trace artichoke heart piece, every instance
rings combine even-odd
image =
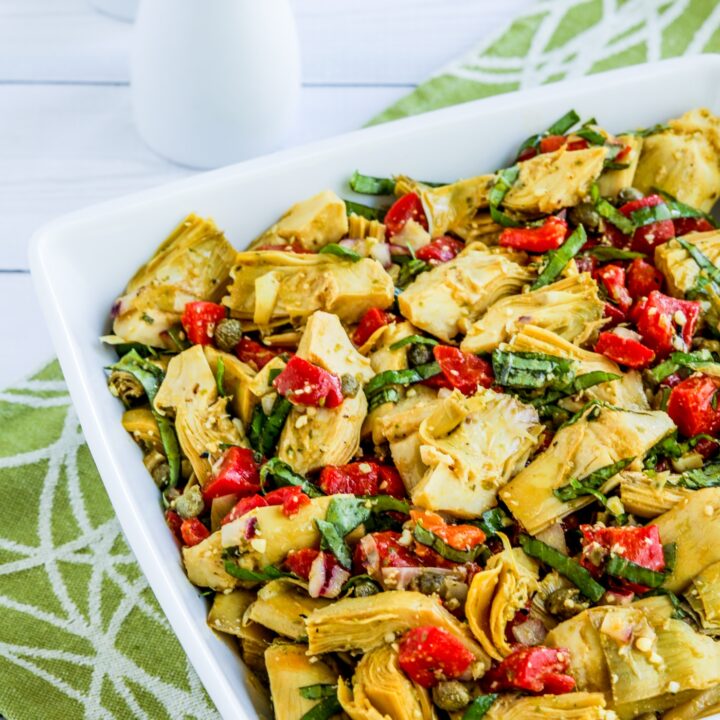
[[[223,387],[226,394],[230,398],[230,402],[234,415],[240,418],[245,426],[250,423],[253,409],[257,399],[252,390],[252,383],[257,373],[252,367],[241,361],[234,355],[218,350],[210,345],[205,345],[203,349],[214,377],[218,378],[218,370],[221,360],[223,368]]]
[[[659,188],[672,195],[681,201],[706,212],[711,210],[720,193],[720,120],[707,109],[696,109],[668,122],[669,130],[653,134],[645,139],[640,159],[633,182],[634,186],[645,194],[650,194],[654,188]]]
[[[699,617],[703,628],[705,632],[714,636],[720,635],[720,560],[707,567],[694,578],[690,588],[686,594],[686,598]]]
[[[563,338],[551,331],[534,325],[525,325],[501,349],[517,352],[534,352],[578,361],[577,376],[593,372],[605,372],[619,376],[619,379],[598,384],[585,390],[583,395],[589,399],[595,399],[623,409],[646,410],[650,408],[639,371],[622,372],[617,364],[603,355],[583,349]]]
[[[175,411],[175,426],[179,443],[183,452],[187,456],[200,483],[204,486],[211,474],[212,460],[221,454],[223,445],[246,445],[241,424],[232,422],[227,412],[227,398],[219,398],[216,379],[205,356],[202,345],[196,345],[171,358],[167,372],[155,399],[155,409],[162,413],[168,410]]]
[[[481,209],[489,207],[489,194],[495,180],[495,175],[482,175],[438,187],[420,186],[418,190],[428,222],[430,235],[434,237],[438,237],[463,225]]]
[[[156,419],[149,407],[132,408],[124,412],[122,419],[122,424],[125,430],[132,435],[133,439],[144,448],[152,448],[163,453],[163,448]]]
[[[519,164],[520,170],[518,178],[504,198],[504,206],[508,209],[531,215],[552,213],[563,208],[575,206],[589,196],[591,184],[601,175],[607,151],[604,146],[595,146],[582,150],[570,151],[563,147],[554,152],[544,153]]]
[[[468,398],[456,391],[440,403],[431,415],[421,422],[418,433],[420,445],[419,450],[422,461],[428,468],[419,484],[412,489],[413,503],[425,509],[447,512],[459,517],[476,517],[489,508],[497,504],[497,491],[525,464],[536,444],[543,428],[535,409],[522,403],[512,396],[481,388],[476,394]]]
[[[571,513],[593,501],[593,496],[582,496],[568,502],[563,502],[555,496],[553,491],[567,484],[574,478],[582,478],[597,470],[627,458],[642,458],[650,448],[675,429],[674,424],[666,413],[658,411],[628,411],[605,408],[594,420],[583,418],[557,432],[550,446],[500,490],[500,496],[513,514],[530,534],[536,534]],[[607,492],[618,484],[620,478],[616,475],[605,482],[599,491]]]
[[[472,668],[474,677],[479,677],[490,667],[490,659],[473,638],[468,628],[443,607],[437,599],[414,591],[388,591],[369,597],[345,598],[311,614],[306,621],[310,655],[332,652],[353,651],[367,652],[388,644],[411,628],[428,625],[432,625],[445,629],[456,637],[477,658]]]
[[[232,591],[238,584],[238,580],[225,571],[224,550],[222,544],[220,531],[216,531],[197,545],[183,547],[182,554],[186,572],[191,583],[199,587],[207,587],[219,592]]]
[[[259,590],[256,601],[249,606],[245,615],[245,619],[259,624],[278,634],[294,640],[300,640],[306,637],[306,631],[304,619],[314,610],[325,606],[330,602],[321,598],[310,598],[304,588],[289,580],[273,580]]]
[[[560,280],[536,291],[514,295],[501,299],[488,308],[487,312],[469,328],[460,348],[467,352],[480,353],[490,352],[521,329],[524,324],[530,324],[552,331],[564,339],[580,344],[587,340],[603,323],[604,302],[599,297],[597,284],[587,272]]]
[[[209,626],[221,632],[241,637],[243,633],[243,617],[247,609],[255,601],[255,592],[244,589],[237,589],[227,593],[216,593],[207,620]]]
[[[665,472],[657,473],[652,477],[642,472],[635,472],[627,471],[620,474],[621,482],[620,486],[621,500],[626,511],[643,518],[654,518],[670,510],[683,500],[691,495],[693,491],[687,489],[668,482],[671,473]]]
[[[366,424],[368,431],[372,431],[373,441],[377,447],[385,441],[393,443],[417,432],[420,422],[431,414],[437,402],[437,391],[423,385],[418,385],[401,394],[401,399],[396,403],[387,403],[380,406],[367,416]]]
[[[315,521],[324,519],[331,497],[325,496],[312,499],[291,516],[285,516],[280,506],[270,506],[256,508],[230,523],[224,525],[218,535],[222,534],[221,546],[225,548],[237,548],[240,566],[249,570],[261,570],[269,565],[273,565],[283,561],[290,551],[317,546],[320,537]],[[332,497],[344,497],[342,494]]]
[[[658,527],[661,539],[664,544],[675,543],[677,555],[675,567],[664,583],[663,587],[674,592],[682,592],[693,578],[710,565],[720,561],[720,488],[705,488],[691,493],[672,509],[656,518],[655,523]]]
[[[684,298],[687,293],[695,288],[700,275],[700,267],[687,251],[675,238],[658,246],[655,251],[655,261],[658,268],[663,274],[667,282],[670,293],[675,297]],[[720,264],[720,231],[713,230],[708,232],[692,233],[684,236],[683,241],[695,246],[715,265]]]
[[[698,720],[701,718],[710,718],[715,717],[720,710],[720,685],[719,685],[694,695],[691,699],[676,706],[662,715],[662,720]]]
[[[345,202],[332,191],[325,190],[292,206],[281,218],[250,245],[251,249],[260,246],[283,246],[289,243],[295,242],[305,249],[315,251],[330,243],[335,243],[348,234],[348,221]]]
[[[352,720],[385,720],[389,717],[393,720],[434,720],[435,714],[428,691],[410,680],[399,667],[397,651],[387,644],[364,655],[358,664],[351,684],[346,684],[340,677],[338,688],[338,698],[344,710]]]
[[[574,692],[561,695],[546,695],[531,697],[525,697],[517,695],[505,694],[498,698],[485,716],[485,720],[611,720],[612,714],[606,711],[606,700],[602,693]]]
[[[230,308],[231,315],[243,321],[258,324],[257,317],[262,320],[261,326],[269,326],[283,322],[303,323],[314,311],[321,310],[334,313],[345,323],[355,323],[371,307],[387,308],[392,304],[394,297],[393,281],[379,262],[365,258],[355,262],[329,254],[299,254],[291,252],[267,250],[242,252],[237,255],[235,266],[231,272],[232,282],[222,302]],[[263,281],[262,277],[272,273],[272,282]]]
[[[415,281],[398,297],[401,314],[416,326],[444,340],[448,341],[473,322],[489,307],[501,298],[519,291],[522,286],[534,277],[534,272],[515,261],[520,259],[518,254],[490,251],[484,244],[478,243],[467,247],[453,259],[419,275]]]
[[[159,247],[149,262],[138,270],[129,283],[123,295],[114,304],[113,332],[125,340],[173,350],[178,349],[167,331],[179,322],[186,303],[196,301],[218,301],[224,292],[236,254],[234,249],[211,220],[205,220],[190,214]]]
[[[334,685],[337,681],[337,673],[332,670],[329,665],[316,658],[310,658],[307,654],[307,646],[300,644],[287,644],[276,642],[269,646],[265,652],[265,660],[273,702],[276,720],[299,720],[317,704],[317,700],[303,698],[300,692],[301,688],[313,685]]]
[[[509,548],[509,542],[507,548],[502,552],[491,557],[484,570],[474,576],[469,590],[465,606],[465,611],[471,630],[485,651],[494,659],[498,661],[512,653],[513,649],[506,637],[507,624],[513,619],[517,611],[525,607],[531,596],[538,588],[538,564],[518,548]]]
[[[620,162],[628,167],[614,169],[608,168],[603,171],[597,182],[601,197],[615,199],[621,189],[632,186],[634,178],[639,161],[643,144],[643,138],[638,135],[620,135],[615,139],[630,149]]]

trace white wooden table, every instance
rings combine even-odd
[[[159,158],[144,146],[131,123],[127,64],[132,26],[95,13],[86,0],[0,0],[0,269],[0,304],[3,328],[0,343],[0,388],[38,367],[52,356],[52,347],[28,274],[27,242],[34,230],[50,219],[84,206],[181,177],[190,173]],[[503,26],[511,18],[532,4],[531,0],[294,0],[303,54],[303,88],[300,118],[289,144],[298,144],[357,128],[446,63]]]

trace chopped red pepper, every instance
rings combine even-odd
[[[411,550],[399,543],[400,533],[393,531],[384,531],[367,534],[355,547],[353,565],[356,573],[368,573],[376,576],[383,567],[419,567],[423,565],[419,558],[413,554]]]
[[[671,218],[647,224],[636,229],[633,235],[631,245],[632,250],[644,253],[652,257],[656,247],[675,237],[675,229]],[[651,195],[644,198],[627,203],[619,208],[620,212],[628,218],[636,211],[646,207],[653,207],[666,204],[664,199],[658,195]]]
[[[623,161],[630,153],[632,149],[630,145],[624,145],[623,147],[614,158],[614,162],[619,163],[623,162]]]
[[[664,553],[657,525],[612,527],[581,525],[582,548],[581,564],[597,576],[601,574],[604,563],[611,552],[631,562],[654,571],[661,571],[665,569]],[[650,589],[621,579],[617,580],[624,589],[640,594]]]
[[[600,281],[605,289],[608,296],[624,312],[628,310],[632,303],[632,299],[626,285],[626,275],[624,267],[614,264],[608,264],[595,270],[594,275],[595,279]]]
[[[180,529],[183,541],[186,546],[195,546],[210,536],[210,532],[204,524],[196,517],[183,520]]]
[[[690,217],[686,218],[678,218],[673,220],[675,231],[675,236],[680,237],[695,232],[707,232],[715,229],[711,223],[704,218],[697,218]]]
[[[235,348],[235,353],[240,360],[250,365],[259,371],[280,353],[248,338],[243,337]]]
[[[362,317],[352,337],[353,343],[359,347],[365,344],[376,331],[394,321],[395,317],[390,313],[386,312],[380,308],[375,307],[367,310]]]
[[[181,322],[189,340],[194,344],[208,345],[212,343],[215,328],[217,324],[226,317],[226,307],[212,302],[197,301],[186,304],[181,318]]]
[[[609,302],[605,302],[603,316],[605,318],[609,318],[609,322],[606,323],[604,327],[608,329],[616,326],[620,323],[625,322],[626,318],[626,314],[618,307]]]
[[[268,505],[268,503],[262,495],[256,494],[241,499],[237,502],[227,515],[221,520],[221,526],[232,522],[242,516],[259,507],[264,507]]]
[[[386,214],[384,220],[387,238],[389,239],[398,234],[403,230],[408,221],[413,220],[419,224],[426,230],[428,229],[428,223],[420,197],[415,193],[409,193],[399,198],[389,209]]]
[[[664,295],[658,291],[652,291],[646,300],[641,301],[634,310],[633,316],[644,343],[655,351],[658,358],[662,359],[674,350],[686,350],[690,346],[700,313],[701,307],[700,302],[682,300]]]
[[[636,301],[644,297],[649,296],[651,292],[660,290],[663,282],[663,276],[661,272],[655,268],[652,264],[641,258],[636,258],[631,263],[626,271],[627,287],[629,293],[632,299]]]
[[[720,408],[716,394],[720,388],[720,379],[703,375],[695,375],[684,380],[673,388],[668,399],[667,412],[673,420],[682,434],[689,437],[699,434],[716,434],[720,428]]]
[[[484,532],[479,528],[473,525],[462,524],[450,525],[445,522],[441,516],[433,512],[418,510],[411,510],[411,517],[414,522],[420,522],[425,529],[431,532],[452,548],[466,552],[483,543],[486,537]]]
[[[503,659],[501,663],[487,672],[482,681],[484,686],[489,692],[504,691],[522,691],[534,693],[561,694],[573,691],[576,682],[567,672],[570,665],[570,655],[568,650],[563,648],[552,648],[541,646],[522,647]]]
[[[587,149],[589,146],[589,142],[583,138],[578,140],[570,141],[567,145],[567,151],[574,151]]]
[[[165,517],[166,523],[178,540],[182,540],[181,529],[182,523],[182,519],[178,513],[173,510],[167,510],[165,513]]]
[[[312,564],[319,555],[319,550],[311,548],[306,548],[289,552],[285,560],[285,565],[289,571],[293,573],[301,579],[308,580]]]
[[[304,506],[310,503],[310,498],[304,493],[300,487],[294,486],[286,486],[276,489],[266,494],[264,498],[268,506],[281,505],[284,516],[290,517],[295,514]]]
[[[632,368],[645,368],[653,361],[655,354],[653,350],[647,347],[637,340],[629,337],[624,337],[613,332],[608,331],[600,333],[595,347],[595,351],[622,365]]]
[[[247,496],[257,493],[260,488],[260,482],[258,468],[253,451],[249,449],[234,446],[227,449],[221,458],[218,469],[203,488],[203,496],[206,501],[225,495],[235,494],[239,496]]]
[[[550,135],[541,139],[539,146],[540,153],[542,154],[556,151],[567,142],[567,138],[563,135]]]
[[[294,356],[288,362],[286,366],[273,382],[274,386],[279,393],[295,404],[329,408],[337,407],[342,404],[343,398],[340,378],[333,374],[301,358]]]
[[[499,245],[535,253],[543,253],[560,247],[565,239],[568,227],[564,220],[555,216],[549,216],[541,227],[533,228],[505,228],[499,236]]]
[[[491,386],[494,380],[491,364],[473,354],[464,352],[452,346],[438,345],[433,348],[434,356],[439,365],[445,382],[440,378],[442,387],[456,388],[466,395],[473,395],[479,387],[487,388]],[[431,382],[424,382],[432,386]],[[428,378],[429,381],[435,378]]]
[[[386,466],[371,460],[365,460],[341,466],[326,466],[321,472],[318,483],[323,492],[328,495],[347,493],[372,496],[382,494],[391,495],[399,499],[404,498],[406,494],[404,485],[397,470],[391,466]]]
[[[398,661],[400,667],[413,681],[424,687],[431,687],[441,681],[460,677],[469,669],[474,659],[473,655],[459,639],[446,630],[432,626],[415,627],[407,632],[400,642]]]
[[[464,248],[463,243],[449,236],[443,236],[432,241],[428,244],[420,248],[416,252],[416,257],[432,265],[438,265],[450,261],[460,253]]]

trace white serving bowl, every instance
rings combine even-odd
[[[91,451],[127,539],[173,629],[224,719],[235,720],[267,716],[267,707],[252,689],[236,650],[206,627],[207,602],[186,579],[176,544],[165,524],[156,488],[147,475],[140,452],[121,426],[122,405],[107,391],[104,368],[115,355],[97,339],[107,330],[110,306],[139,265],[143,264],[175,225],[190,211],[213,217],[238,249],[244,246],[296,201],[328,187],[351,199],[346,183],[355,168],[375,176],[402,173],[436,182],[480,174],[507,165],[517,144],[574,107],[584,119],[594,116],[608,129],[616,132],[652,125],[702,105],[720,114],[720,57],[707,55],[629,68],[495,97],[356,132],[254,160],[99,205],[54,221],[34,234],[31,245],[32,273],[67,383]]]

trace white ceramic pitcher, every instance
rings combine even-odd
[[[136,22],[131,71],[132,93],[136,125],[145,142],[159,154],[180,164],[198,168],[218,167],[277,149],[282,144],[295,121],[300,91],[300,65],[297,35],[289,0],[142,0]]]

